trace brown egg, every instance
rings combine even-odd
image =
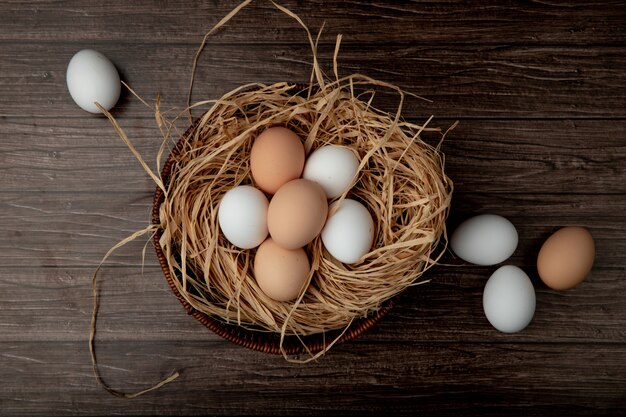
[[[300,177],[303,170],[305,159],[305,153],[303,143],[296,133],[284,127],[273,127],[264,131],[256,138],[252,147],[250,156],[251,174],[257,186],[266,193],[273,194],[283,185],[292,180]]]
[[[287,249],[296,249],[304,246],[313,240],[321,231],[325,223],[328,211],[328,206],[325,192],[321,186],[315,182],[303,179],[297,179],[287,183],[277,191],[270,202],[268,210],[268,229],[271,237],[277,244]]]
[[[310,269],[309,261],[305,252],[302,248],[291,250],[285,249],[276,244],[270,237],[261,244],[257,250],[254,261],[254,273],[256,281],[263,292],[269,297],[277,301],[289,301],[297,298],[306,282]]]
[[[574,287],[584,280],[591,270],[595,256],[595,246],[593,238],[586,228],[574,226],[560,229],[548,238],[541,248],[537,260],[537,267],[540,278],[549,287],[556,290],[566,290]]]

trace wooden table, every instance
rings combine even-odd
[[[140,268],[143,239],[119,250],[103,268],[97,345],[103,376],[115,389],[138,390],[180,369],[179,380],[134,400],[117,399],[101,389],[93,376],[87,342],[92,308],[91,275],[110,246],[147,225],[154,185],[104,117],[89,115],[74,105],[66,89],[65,70],[70,57],[81,48],[94,48],[106,54],[118,67],[123,79],[148,100],[160,93],[164,107],[184,107],[193,57],[205,32],[238,3],[211,1],[2,1],[0,5],[0,260],[0,415],[192,414],[294,414],[555,415],[622,415],[626,414],[626,3],[618,1],[578,2],[360,2],[284,1],[316,32],[326,20],[319,47],[322,64],[331,75],[335,35],[344,34],[339,61],[340,73],[363,72],[434,101],[409,100],[404,115],[410,121],[423,121],[434,114],[434,126],[461,122],[445,142],[446,168],[456,186],[449,227],[476,213],[495,213],[508,217],[519,231],[520,245],[508,263],[522,267],[536,283],[537,309],[532,325],[518,334],[501,334],[490,326],[482,312],[482,289],[495,267],[470,266],[448,255],[428,275],[431,283],[406,290],[391,313],[359,339],[336,347],[315,363],[300,365],[225,342],[188,316],[170,292],[149,246],[144,274]],[[210,39],[199,64],[193,100],[214,98],[247,82],[308,81],[312,60],[304,31],[267,1],[256,1]],[[590,277],[577,288],[563,293],[549,290],[538,281],[534,262],[541,243],[552,232],[569,223],[587,226],[597,241],[597,259]],[[126,92],[113,113],[152,167],[161,140],[150,110]],[[392,111],[395,100],[390,96],[381,106]]]

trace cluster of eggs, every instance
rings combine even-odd
[[[587,229],[577,226],[569,226],[560,229],[553,234],[543,243],[537,258],[537,271],[540,278],[549,288],[556,290],[565,290],[573,288],[584,280],[591,271],[595,256],[595,244],[593,238]],[[483,291],[483,306],[485,315],[490,323],[499,331],[510,333],[521,331],[531,322],[535,312],[536,298],[533,284],[526,273],[519,267],[512,265],[504,265],[495,271],[488,280]],[[452,249],[461,259],[479,265],[495,265],[505,261],[515,252],[518,242],[518,234],[514,225],[507,219],[501,216],[490,214],[484,214],[469,219],[460,225],[451,236],[450,243]]]
[[[306,158],[303,142],[295,132],[287,128],[278,126],[268,128],[255,138],[250,153],[250,170],[255,186],[245,185],[236,186],[225,193],[218,208],[218,223],[225,238],[239,249],[252,249],[257,247],[253,265],[253,273],[259,288],[269,297],[277,301],[290,301],[300,294],[310,274],[310,263],[304,247],[320,235],[326,251],[337,260],[346,264],[357,263],[372,247],[374,236],[374,222],[366,207],[355,199],[344,198],[337,208],[337,200],[329,206],[328,202],[342,195],[352,187],[358,172],[359,160],[352,148],[336,145],[325,145],[315,150]]]
[[[225,238],[241,249],[257,248],[253,268],[258,285],[267,296],[278,301],[289,301],[299,295],[310,273],[310,264],[304,247],[320,234],[325,249],[338,261],[348,264],[358,262],[371,248],[374,236],[374,222],[366,207],[357,201],[345,198],[338,209],[328,203],[350,189],[357,174],[359,161],[352,149],[343,146],[327,145],[316,150],[306,159],[303,143],[295,132],[283,127],[271,127],[256,138],[250,153],[251,173],[257,188],[245,185],[232,188],[223,196],[218,213],[218,221]],[[549,287],[556,290],[570,289],[582,282],[591,270],[595,256],[595,244],[589,232],[581,227],[565,227],[556,232],[543,244],[537,259],[537,272],[542,281]],[[516,332],[525,328],[534,316],[536,299],[533,285],[524,270],[512,265],[504,265],[494,272],[486,283],[483,294],[483,306],[486,317],[495,328],[503,332]],[[483,214],[468,220],[455,229],[450,241],[452,249],[463,260],[479,265],[496,265],[508,259],[517,248],[518,234],[513,224],[502,216]],[[67,68],[67,85],[71,96],[80,107],[91,113],[100,113],[96,101],[106,110],[111,109],[119,99],[121,87],[119,75],[114,65],[101,53],[86,48],[73,56]]]

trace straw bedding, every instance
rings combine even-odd
[[[175,284],[188,303],[200,312],[253,329],[303,336],[345,327],[352,321],[378,309],[382,303],[416,282],[423,272],[436,262],[438,244],[444,233],[452,186],[443,169],[443,161],[438,149],[426,144],[419,136],[427,127],[404,122],[400,117],[381,112],[353,93],[355,85],[380,83],[357,75],[315,86],[294,95],[294,86],[284,83],[251,87],[225,94],[200,118],[184,148],[177,155],[165,188],[165,200],[160,209],[160,218],[163,231],[160,244],[169,261],[170,273],[181,278]],[[356,150],[361,159],[359,174],[355,186],[337,199],[348,197],[361,201],[373,216],[376,226],[374,247],[355,265],[345,265],[333,259],[324,249],[319,237],[306,247],[312,267],[306,290],[294,302],[278,302],[266,297],[255,282],[253,268],[254,250],[240,250],[231,245],[220,232],[216,218],[222,196],[234,186],[254,183],[250,174],[249,153],[255,137],[269,126],[285,126],[297,132],[304,141],[307,154],[326,144],[340,144]]]

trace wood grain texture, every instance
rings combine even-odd
[[[468,192],[527,193],[529,183],[535,193],[626,193],[626,120],[547,120],[524,121],[471,119],[461,121],[458,127],[449,134],[442,148],[446,156],[446,172],[455,183],[457,191]],[[3,137],[0,165],[3,191],[54,192],[90,192],[94,191],[147,193],[153,191],[154,184],[105,118],[86,116],[82,118],[35,119],[9,118],[0,127]],[[137,149],[155,171],[156,157],[161,142],[160,135],[153,119],[121,118],[119,122]],[[435,119],[431,126],[449,127],[454,121],[447,119]],[[424,136],[429,143],[436,144],[439,138]],[[187,128],[183,122],[180,129]]]
[[[621,47],[537,47],[521,45],[422,45],[386,44],[381,46],[355,44],[343,46],[338,61],[340,76],[358,72],[397,85],[412,93],[431,99],[432,103],[415,99],[407,100],[404,116],[412,118],[428,118],[431,114],[443,118],[487,117],[492,118],[626,118],[626,58]],[[45,117],[86,117],[85,113],[78,110],[67,91],[65,76],[67,63],[77,51],[91,45],[71,43],[42,43],[34,42],[3,42],[0,57],[3,67],[0,77],[0,116]],[[252,82],[309,82],[312,61],[311,52],[303,33],[298,44],[237,45],[221,44],[207,46],[199,62],[193,99],[197,101],[217,98],[240,85]],[[153,101],[159,92],[163,98],[162,107],[185,108],[192,63],[198,44],[177,44],[155,47],[139,43],[115,43],[98,46],[99,50],[109,57],[120,70],[122,77],[137,93]],[[126,94],[116,106],[116,116],[153,116],[138,99],[132,99]],[[331,75],[334,44],[319,47],[319,57],[325,70]],[[396,110],[398,98],[388,94],[375,103],[386,111]],[[11,100],[15,87],[20,89],[20,100]]]
[[[340,74],[359,72],[393,83],[434,102],[409,99],[403,116],[419,123],[434,115],[433,126],[447,127],[459,118],[461,122],[442,145],[447,171],[456,187],[447,226],[450,231],[467,218],[482,212],[507,216],[517,227],[520,245],[507,263],[523,267],[535,284],[538,308],[530,326],[517,334],[499,334],[486,320],[481,307],[484,284],[496,267],[469,266],[449,253],[423,277],[431,282],[405,290],[389,315],[356,340],[333,348],[324,358],[306,365],[289,364],[283,358],[254,352],[224,341],[187,315],[170,291],[148,241],[144,273],[141,254],[148,237],[128,244],[109,259],[100,275],[101,312],[98,323],[97,350],[104,378],[117,389],[138,390],[180,369],[181,378],[158,391],[128,402],[112,397],[98,386],[92,373],[87,341],[91,310],[91,276],[109,247],[148,224],[154,185],[105,119],[80,112],[67,93],[65,72],[68,60],[80,48],[96,48],[111,58],[126,81],[149,101],[161,94],[164,108],[184,106],[193,57],[204,33],[239,1],[110,1],[106,2],[5,0],[0,8],[0,311],[0,416],[119,415],[409,415],[518,416],[626,415],[626,91],[626,3],[622,1],[374,1],[283,1],[315,31],[326,21],[319,48],[322,65],[330,75],[336,34],[344,35],[339,61]],[[308,81],[312,60],[304,31],[269,2],[257,0],[211,38],[199,64],[193,99],[214,98],[246,82]],[[559,227],[572,224],[587,226],[596,240],[597,258],[590,276],[579,287],[562,293],[547,289],[536,276],[535,261],[541,243]],[[126,92],[112,112],[152,167],[160,141],[151,111]],[[398,98],[378,92],[375,105],[394,112]]]
[[[623,411],[625,377],[626,347],[620,345],[574,345],[566,349],[560,344],[479,343],[475,344],[398,342],[381,344],[357,342],[338,347],[322,361],[303,366],[286,363],[282,358],[245,350],[232,354],[233,347],[223,342],[186,342],[171,341],[155,343],[118,342],[100,344],[99,355],[103,363],[108,364],[103,371],[104,377],[116,387],[132,390],[141,388],[179,368],[182,372],[180,380],[156,392],[129,402],[103,395],[92,377],[88,356],[82,343],[52,342],[46,351],[37,343],[1,343],[0,367],[15,376],[11,379],[1,378],[0,389],[13,395],[3,403],[3,412],[14,415],[29,409],[32,413],[47,414],[51,409],[66,415],[101,415],[104,408],[110,414],[145,414],[158,415],[179,414],[182,400],[187,414],[316,415],[329,412],[345,415],[416,414],[449,415],[451,407],[455,413],[474,415],[477,408],[486,416],[542,414],[565,415],[575,410],[576,415],[616,414]],[[29,376],[34,374],[47,383],[36,386],[31,383]],[[589,363],[594,363],[595,372],[590,372]],[[484,398],[490,398],[489,406],[485,407]],[[22,387],[18,392],[12,391],[16,385]]]
[[[376,2],[315,0],[306,2],[287,0],[278,3],[295,11],[315,32],[326,21],[326,35],[321,41],[334,42],[335,33],[343,33],[346,42],[406,43],[418,43],[543,44],[573,45],[588,44],[605,44],[622,45],[626,40],[626,29],[623,24],[626,13],[626,3],[622,1],[601,1],[587,2],[565,1],[550,2],[536,1],[525,2],[511,1],[401,1],[389,0]],[[97,43],[108,42],[128,42],[132,30],[132,42],[157,44],[178,43],[197,44],[206,31],[238,4],[241,0],[215,1],[158,2],[146,0],[131,2],[116,0],[105,3],[74,1],[50,2],[40,0],[31,2],[5,1],[0,19],[0,40],[65,41]],[[284,16],[268,1],[258,0],[242,12],[214,38],[216,42],[242,43],[295,42],[302,38],[302,31],[294,21]]]

